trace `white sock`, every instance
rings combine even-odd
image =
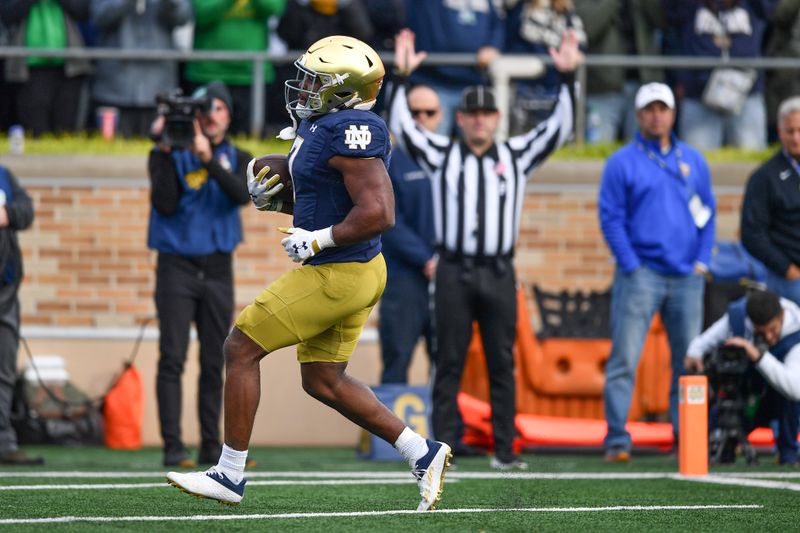
[[[244,471],[247,459],[248,451],[237,451],[223,444],[222,452],[216,468],[226,475],[233,483],[237,484],[241,482],[244,477]]]
[[[406,426],[394,444],[394,446],[406,461],[412,469],[417,461],[428,453],[428,446],[425,439],[420,435]]]

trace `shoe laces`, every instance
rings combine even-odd
[[[224,478],[224,473],[220,470],[218,469],[216,465],[214,465],[209,468],[205,473],[205,474],[210,476],[214,476],[221,480]]]

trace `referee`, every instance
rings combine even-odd
[[[574,120],[574,95],[572,73],[582,60],[574,33],[566,32],[559,50],[550,49],[555,67],[564,74],[557,101],[549,117],[534,129],[500,144],[493,140],[500,119],[494,95],[487,87],[469,87],[463,92],[456,120],[463,134],[455,140],[416,127],[406,103],[405,90],[401,87],[395,92],[390,109],[390,128],[400,143],[432,178],[436,239],[440,257],[435,278],[435,327],[437,332],[438,352],[433,389],[433,428],[436,439],[453,445],[457,439],[459,420],[457,397],[474,319],[479,323],[488,366],[495,451],[491,467],[504,470],[528,468],[514,453],[511,446],[515,435],[515,389],[513,353],[516,323],[515,275],[512,262],[527,178],[552,152],[566,141],[572,133]],[[395,40],[395,60],[399,72],[407,76],[416,69],[425,57],[425,52],[416,53],[413,32],[404,29]]]

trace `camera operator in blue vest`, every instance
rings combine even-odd
[[[706,370],[702,357],[721,345],[738,347],[743,350],[752,365],[764,379],[766,387],[750,427],[744,428],[748,431],[755,427],[768,427],[771,420],[778,420],[776,439],[780,464],[798,464],[798,446],[797,441],[800,392],[800,309],[796,304],[769,291],[757,290],[730,305],[726,314],[690,343],[684,363],[687,370],[701,372]]]
[[[166,106],[154,123],[151,132],[157,144],[150,153],[148,165],[152,204],[147,245],[158,252],[155,301],[160,327],[157,397],[165,466],[195,467],[184,446],[180,427],[182,398],[181,377],[186,359],[191,323],[195,323],[200,346],[200,374],[198,386],[198,407],[201,435],[198,463],[215,463],[221,451],[219,425],[222,397],[223,344],[232,323],[234,307],[232,253],[242,238],[239,208],[250,201],[245,173],[252,155],[235,147],[227,136],[232,114],[232,97],[222,82],[211,82],[187,98],[176,96],[166,99]]]

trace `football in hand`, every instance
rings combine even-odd
[[[287,154],[267,154],[255,158],[255,162],[253,165],[253,175],[257,175],[264,167],[269,166],[270,168],[265,177],[268,179],[276,174],[280,175],[280,182],[285,186],[277,194],[275,198],[286,203],[293,203],[294,199],[293,190],[293,182],[289,170]]]

